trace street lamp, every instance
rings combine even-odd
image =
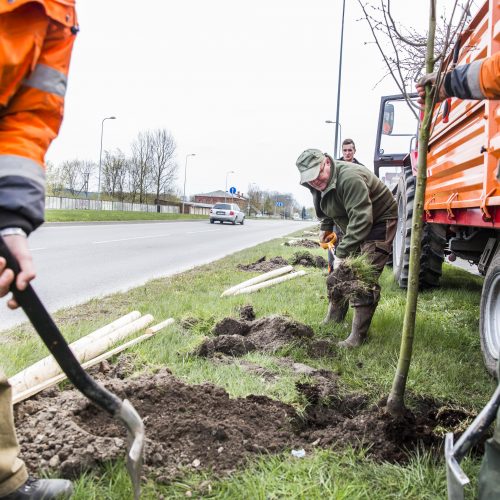
[[[342,18],[341,27],[340,49],[339,60],[338,80],[337,99],[336,120],[335,139],[335,143],[334,148],[338,158],[338,153],[339,123],[340,101],[341,82],[342,76],[342,66],[343,44],[344,27],[345,9],[345,0],[343,0]]]
[[[337,129],[340,128],[340,135],[342,135],[341,129],[342,131],[341,124],[337,121],[325,120],[325,123],[330,124],[335,124],[336,128],[335,129],[335,135],[334,154],[336,160],[339,156],[338,145],[337,138],[338,134],[337,133]]]
[[[225,204],[227,201],[227,194],[228,176],[229,174],[233,174],[236,172],[234,171],[227,171],[226,174],[225,191]]]
[[[116,119],[115,115],[110,117],[107,117],[102,120],[101,129],[100,153],[99,162],[98,184],[98,200],[100,203],[101,197],[101,177],[102,157],[102,153],[103,135],[103,131],[104,121],[109,119],[109,120],[113,119],[112,120]]]
[[[187,167],[188,157],[192,156],[196,156],[196,153],[186,154],[185,164],[184,181],[183,197],[182,204],[182,209],[181,213],[184,214],[184,205],[186,189],[186,179]]]

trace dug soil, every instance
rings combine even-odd
[[[306,251],[301,252],[295,252],[290,262],[291,265],[301,265],[307,267],[314,267],[322,269],[326,269],[328,267],[328,263],[322,256],[314,255]]]
[[[320,244],[316,241],[311,240],[306,238],[303,239],[293,239],[289,241],[284,243],[285,246],[298,246],[308,248],[318,248]]]
[[[105,386],[123,399],[129,399],[144,420],[146,432],[145,466],[144,473],[160,482],[167,482],[191,470],[210,470],[219,475],[224,475],[244,466],[247,459],[259,455],[304,449],[307,456],[317,447],[339,449],[348,446],[369,446],[368,455],[377,461],[405,462],[408,451],[420,446],[435,448],[442,443],[442,429],[455,430],[471,415],[432,401],[421,401],[416,411],[396,420],[388,416],[377,406],[368,405],[364,396],[354,394],[343,396],[339,393],[336,374],[316,370],[312,383],[297,384],[297,393],[306,405],[306,412],[300,416],[291,406],[264,396],[253,395],[243,398],[230,398],[226,391],[211,384],[189,385],[176,378],[166,368],[155,373],[128,379],[100,375]],[[107,461],[125,457],[126,438],[123,426],[92,405],[76,391],[53,388],[15,407],[15,417],[22,455],[31,473],[50,469],[62,477],[73,478],[83,471],[95,469]]]
[[[289,265],[289,264],[283,257],[279,256],[274,257],[268,260],[263,256],[253,263],[247,264],[238,264],[237,268],[244,271],[248,271],[267,272]]]

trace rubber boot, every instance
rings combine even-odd
[[[4,500],[53,500],[66,499],[70,498],[73,492],[73,487],[71,482],[67,480],[57,479],[42,479],[28,478],[28,480],[18,489],[6,496],[0,498]]]
[[[358,347],[366,340],[369,327],[376,308],[376,304],[370,304],[372,305],[358,306],[354,307],[354,314],[351,333],[348,338],[338,344],[339,347],[350,348]]]
[[[322,323],[327,324],[331,322],[341,323],[345,318],[347,314],[349,306],[349,302],[346,301],[341,305],[330,302],[329,303],[327,314],[324,319]]]

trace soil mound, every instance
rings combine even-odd
[[[265,255],[255,262],[247,265],[242,264],[238,264],[237,268],[244,271],[250,271],[267,272],[289,265],[287,261],[283,257],[279,256],[274,257],[267,261]]]
[[[120,397],[129,399],[143,418],[146,430],[145,472],[160,481],[168,481],[190,470],[211,470],[218,474],[227,474],[243,466],[247,458],[266,453],[276,453],[300,446],[310,454],[315,446],[341,448],[347,445],[358,447],[362,444],[371,446],[368,453],[373,459],[394,462],[405,461],[407,452],[422,443],[427,447],[441,445],[443,439],[434,432],[435,427],[448,425],[448,430],[454,430],[466,417],[455,409],[450,429],[450,407],[440,413],[438,403],[423,405],[421,411],[399,420],[390,419],[378,406],[368,407],[365,396],[353,394],[341,397],[337,387],[337,376],[331,372],[319,371],[315,374],[316,384],[298,384],[297,389],[307,403],[305,414],[300,418],[292,407],[266,397],[253,395],[243,398],[232,398],[222,389],[210,384],[188,385],[177,379],[164,369],[157,373],[126,380],[114,379],[105,381],[105,385]],[[15,415],[22,456],[31,473],[52,468],[58,475],[71,478],[86,470],[96,468],[106,461],[124,457],[126,436],[122,425],[91,404],[75,390],[50,389],[33,399],[16,406]]]
[[[318,248],[320,244],[316,241],[311,240],[306,238],[303,239],[293,240],[288,241],[284,243],[284,246],[291,246],[295,247],[299,246],[307,248]]]
[[[294,253],[291,261],[291,265],[301,265],[307,267],[314,267],[324,269],[328,267],[328,262],[321,256],[313,255],[309,252],[306,251],[302,252],[298,252]]]
[[[241,306],[239,310],[240,319],[244,320],[251,321],[255,320],[256,316],[252,305],[244,305],[246,306]]]
[[[253,321],[249,321],[232,318],[225,318],[215,325],[214,330],[216,337],[206,339],[197,349],[194,354],[205,357],[212,357],[215,353],[219,353],[240,356],[255,349],[269,353],[273,353],[288,344],[299,342],[312,338],[314,334],[312,329],[308,326],[281,316],[277,315],[263,318]]]

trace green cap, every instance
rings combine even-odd
[[[321,162],[325,159],[325,155],[321,151],[317,149],[307,149],[299,156],[296,162],[296,165],[300,173],[300,183],[303,184],[310,182],[314,180],[319,176],[320,172]]]

